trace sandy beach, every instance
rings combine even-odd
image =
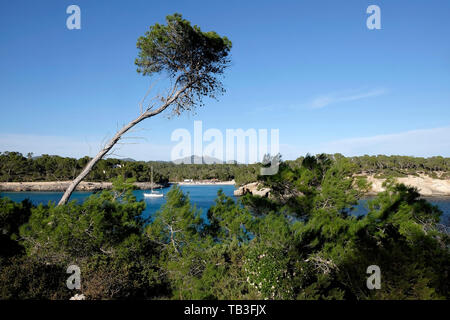
[[[228,181],[206,181],[202,180],[200,181],[190,181],[174,182],[170,182],[170,184],[185,185],[235,185],[235,181],[234,180]]]

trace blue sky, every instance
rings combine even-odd
[[[95,154],[103,140],[112,135],[118,127],[139,115],[139,103],[146,91],[151,79],[137,74],[134,62],[137,53],[136,41],[154,22],[164,23],[165,15],[178,12],[205,31],[213,30],[230,38],[233,43],[231,66],[226,73],[224,84],[227,92],[216,101],[209,100],[196,113],[168,119],[167,114],[146,120],[130,136],[140,137],[137,144],[123,145],[116,154],[142,160],[169,160],[172,147],[177,143],[170,141],[172,130],[183,127],[193,132],[193,120],[202,120],[204,129],[217,128],[225,133],[225,129],[280,129],[280,150],[285,159],[293,159],[308,152],[340,152],[345,155],[380,154],[396,154],[422,156],[450,155],[450,1],[383,1],[379,0],[313,1],[102,1],[72,0],[22,1],[2,1],[0,8],[0,150],[55,154],[78,157]],[[66,25],[66,7],[76,3],[81,9],[81,30],[67,30]],[[373,3],[381,8],[381,30],[368,30],[366,8]]]

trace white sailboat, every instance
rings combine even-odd
[[[160,198],[164,196],[164,194],[159,192],[155,192],[153,189],[153,167],[151,167],[151,192],[149,193],[143,193],[144,197],[155,198]]]

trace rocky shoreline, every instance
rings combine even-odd
[[[428,197],[433,197],[450,196],[450,179],[437,179],[421,174],[422,175],[414,176],[410,175],[406,177],[396,178],[396,182],[404,184],[412,187],[416,187],[421,195]],[[381,186],[386,179],[379,179],[372,176],[368,176],[367,180],[372,183],[371,189],[369,193],[371,195],[375,195],[386,190]]]
[[[270,188],[263,188],[259,182],[254,182],[242,186],[235,190],[234,192],[234,196],[242,196],[248,193],[259,196],[264,197],[266,197],[270,195]]]
[[[402,183],[408,186],[416,187],[421,195],[425,197],[446,197],[450,196],[450,179],[435,179],[425,175],[413,176],[412,175],[408,177],[396,178],[397,183]],[[270,196],[270,188],[263,188],[261,184],[257,182],[253,182],[242,186],[233,191],[235,196],[242,196],[248,193],[264,197]],[[367,180],[372,184],[370,189],[367,195],[370,196],[375,195],[386,190],[382,185],[386,179],[380,179],[373,176],[367,176]]]
[[[0,182],[0,191],[7,192],[25,192],[29,191],[52,192],[64,192],[72,181],[58,181],[56,182]],[[107,190],[112,188],[112,182],[87,182],[83,181],[77,186],[76,191],[90,191],[90,192],[103,190]],[[151,189],[152,185],[150,182],[137,182],[133,184],[137,187],[135,188],[142,190],[146,190]],[[152,188],[163,188],[169,186],[169,185],[158,184],[154,183]]]

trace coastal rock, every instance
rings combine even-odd
[[[269,188],[262,188],[262,185],[258,182],[253,182],[255,183],[250,183],[240,187],[236,190],[234,191],[234,195],[237,196],[242,196],[248,193],[258,196],[265,197],[269,196],[270,190]]]
[[[244,194],[243,188],[242,186],[238,188],[239,189],[234,190],[234,196],[239,197],[239,196],[243,196]]]
[[[414,176],[410,175],[407,177],[395,178],[396,182],[404,184],[412,187],[416,187],[422,196],[450,196],[450,180],[448,179],[445,180],[441,179],[435,179],[425,175]],[[386,179],[379,179],[372,176],[367,176],[367,181],[373,183],[369,194],[376,194],[385,191],[385,189],[382,185]]]

